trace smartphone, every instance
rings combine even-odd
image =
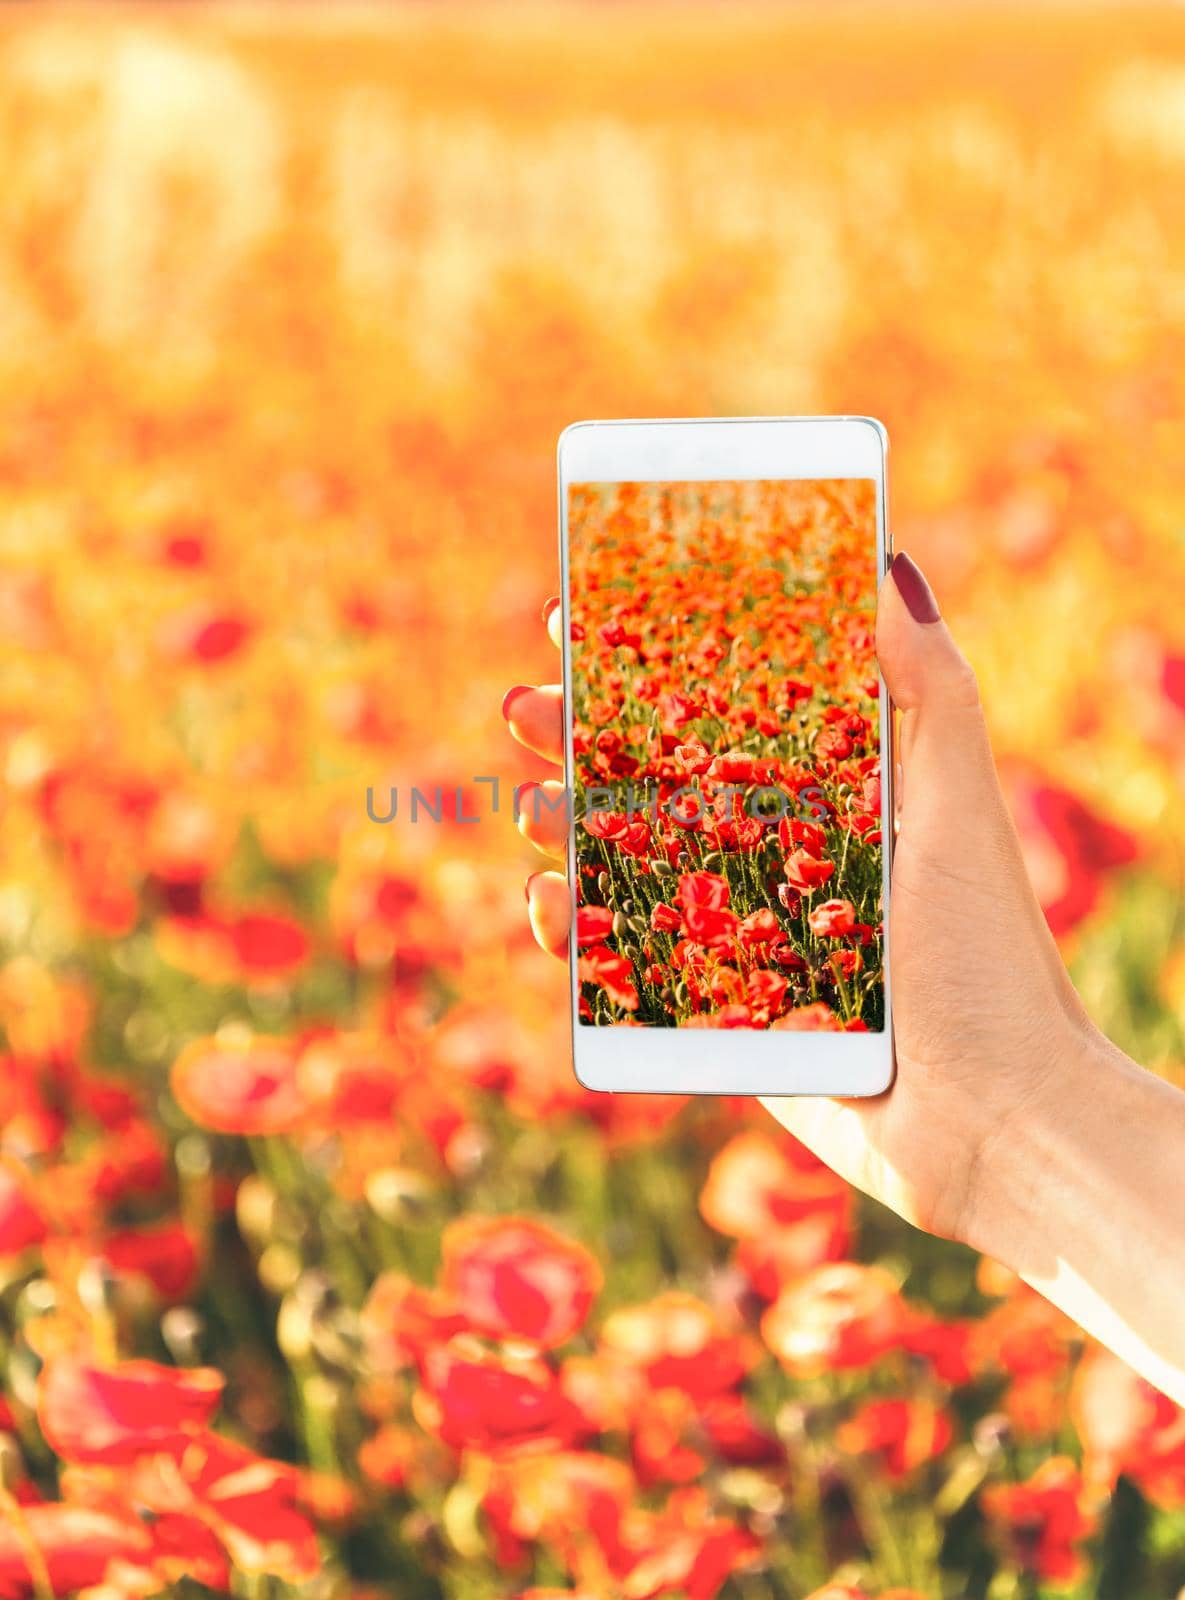
[[[575,901],[570,946],[573,1055],[577,1079],[593,1091],[870,1096],[888,1088],[893,1070],[886,933],[892,824],[891,712],[874,649],[877,590],[890,560],[886,512],[886,431],[876,420],[858,417],[581,422],[567,428],[559,444],[568,871]]]

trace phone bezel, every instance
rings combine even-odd
[[[575,1075],[582,1085],[594,1091],[696,1094],[871,1096],[887,1090],[894,1076],[888,948],[888,916],[893,828],[892,778],[894,769],[891,703],[881,677],[883,889],[886,929],[884,948],[886,1025],[882,1033],[803,1033],[747,1029],[725,1030],[582,1025],[580,1019],[574,918],[569,944],[572,1045]],[[873,417],[825,417],[622,420],[572,423],[558,444],[559,505],[566,786],[573,793],[574,771],[570,614],[567,514],[568,485],[583,482],[674,481],[775,478],[870,478],[876,481],[878,589],[892,558],[887,513],[887,432]],[[568,884],[575,884],[575,828],[568,831]]]

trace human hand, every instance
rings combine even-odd
[[[889,1092],[873,1099],[768,1098],[763,1102],[777,1119],[845,1178],[926,1230],[984,1245],[984,1176],[1020,1121],[1052,1114],[1067,1071],[1094,1033],[1069,980],[1027,878],[1018,842],[997,779],[973,673],[954,643],[924,579],[909,557],[899,554],[880,592],[876,640],[880,666],[899,713],[898,829],[893,864],[889,938],[897,1077]],[[551,686],[510,690],[502,708],[515,738],[551,762],[563,762],[562,689]],[[526,886],[532,929],[543,948],[560,957],[566,955],[572,898],[561,872],[534,873]],[[521,806],[519,828],[544,855],[563,861],[566,850],[566,811]],[[554,643],[560,644],[560,610],[554,603],[545,618]],[[563,788],[553,780],[543,785],[553,805]]]

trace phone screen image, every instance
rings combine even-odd
[[[569,484],[567,504],[574,865],[580,1022],[586,1026],[881,1031],[884,1027],[881,735],[874,639],[877,575],[876,483],[870,478]]]

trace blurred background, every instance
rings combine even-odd
[[[509,788],[543,771],[513,747],[497,709],[505,687],[555,673],[539,610],[556,588],[554,445],[578,417],[858,411],[889,427],[895,541],[920,559],[976,668],[1035,885],[1093,1015],[1126,1050],[1169,1076],[1185,1061],[1185,612],[1185,18],[1177,6],[813,4],[672,7],[625,4],[5,8],[0,18],[0,760],[0,1016],[7,1058],[0,1088],[0,1593],[381,1595],[807,1596],[1083,1596],[1163,1600],[1185,1586],[1185,1421],[994,1265],[915,1234],[833,1182],[746,1104],[590,1098],[570,1077],[564,974],[529,942]],[[411,822],[410,786],[443,801]]]

